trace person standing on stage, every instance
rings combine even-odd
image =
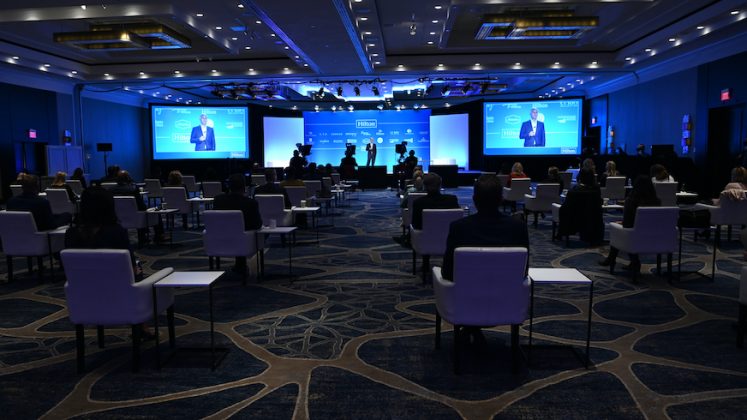
[[[372,136],[369,140],[369,144],[366,145],[367,157],[367,161],[366,166],[374,166],[375,164],[376,157],[377,151],[377,146],[375,142],[373,137]]]

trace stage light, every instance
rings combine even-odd
[[[462,88],[462,93],[466,95],[469,91],[471,86],[470,85],[469,83],[465,83],[465,84]]]
[[[446,96],[449,92],[449,88],[448,85],[444,85],[441,89],[441,92],[442,96]]]
[[[343,94],[343,88],[340,86],[338,86],[336,90],[337,94],[337,96],[342,96]]]
[[[371,91],[372,89],[372,93],[376,96],[379,96],[380,94],[380,93],[377,86],[372,86]]]
[[[321,97],[324,96],[324,87],[320,87],[317,93],[317,95]]]
[[[355,86],[354,89],[355,96],[360,96],[360,88],[357,86]]]

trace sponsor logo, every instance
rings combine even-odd
[[[505,117],[504,120],[506,124],[517,124],[521,123],[521,117],[515,114],[510,114]]]
[[[377,128],[377,120],[375,119],[360,119],[362,120],[357,120],[355,121],[356,125],[356,128]]]
[[[189,121],[185,120],[176,120],[174,124],[175,128],[179,129],[181,130],[190,128],[192,125]]]

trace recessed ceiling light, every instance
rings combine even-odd
[[[430,34],[428,35],[436,35],[436,32],[432,31],[428,33]]]
[[[676,40],[676,38],[669,38],[668,41],[671,42],[675,42]]]
[[[698,25],[696,29],[698,30],[701,30],[705,28],[704,26],[700,25],[699,27]]]
[[[435,43],[432,41],[427,41],[428,46],[429,45],[433,45]]]
[[[515,66],[519,66],[522,64],[520,62],[516,62],[515,65]]]
[[[108,77],[111,75],[108,73],[104,73],[104,76]]]
[[[255,22],[256,24],[260,24],[263,23],[259,20],[256,20]]]
[[[432,20],[432,23],[436,24],[440,21],[437,20]]]
[[[478,67],[482,65],[480,63],[476,63],[475,62],[474,66]]]
[[[400,64],[396,67],[401,68],[405,67],[404,66],[403,64]]]
[[[77,74],[78,72],[73,70],[71,73],[73,74]]]
[[[244,49],[249,50],[253,47],[250,46],[245,46]]]
[[[82,5],[80,5],[80,7],[82,10],[86,10],[87,8],[88,7],[84,4]]]
[[[364,0],[353,0],[357,3],[360,3]]]
[[[362,33],[367,36],[372,35],[372,32],[368,31],[366,31]]]
[[[443,9],[442,8],[442,6],[441,5],[438,5],[434,6],[434,9],[439,10]]]
[[[650,52],[653,50],[651,48],[647,48],[646,47],[645,52]]]
[[[252,72],[254,71],[254,68],[250,68],[249,71]]]
[[[442,63],[438,64],[438,67],[443,67],[444,65],[445,64],[440,64]]]
[[[231,37],[232,42],[233,41],[235,41],[239,38],[235,37]]]
[[[364,17],[366,16],[358,18],[362,21],[367,21],[368,19],[368,17]]]
[[[630,57],[626,57],[625,59],[626,61],[630,61],[633,59]]]
[[[196,16],[198,17],[202,17],[205,15],[202,13],[196,13]]]
[[[378,65],[382,63],[380,61],[376,61],[375,60],[374,64]]]
[[[377,57],[380,55],[377,53],[373,53],[372,55],[371,53],[372,57]]]
[[[276,37],[276,34],[272,33],[269,35],[272,37]]]
[[[370,43],[369,45],[368,43],[368,47],[375,47],[376,45],[377,44]]]
[[[13,56],[12,59],[14,60],[18,60],[20,59],[19,56]]]
[[[211,72],[213,73],[217,73],[217,69],[212,69]]]
[[[145,74],[142,70],[141,72],[140,70],[139,75],[141,75],[141,76]]]
[[[304,67],[308,67],[309,66],[308,63],[304,63],[303,65]]]
[[[288,71],[290,69],[288,67],[284,67],[284,71]]]
[[[217,30],[221,30],[223,29],[222,26],[216,26],[215,29]]]
[[[288,50],[289,48],[289,46],[285,46],[284,49]]]
[[[179,74],[182,73],[178,70],[175,70],[174,72],[175,74]]]
[[[299,59],[301,57],[299,55],[295,55],[294,57],[295,59]]]
[[[44,64],[44,67],[48,67],[46,68],[50,67],[50,64]]]
[[[739,10],[733,10],[735,11],[731,11],[730,14],[732,15],[736,15],[740,13]]]
[[[244,5],[240,3],[236,6],[239,8],[244,8]]]

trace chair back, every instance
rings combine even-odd
[[[424,255],[443,255],[446,249],[446,240],[449,232],[450,224],[454,221],[460,219],[464,216],[464,211],[460,208],[454,209],[423,209],[422,230],[411,229],[411,240],[413,249],[417,254]]]
[[[204,219],[205,229],[203,232],[203,242],[207,256],[245,256],[250,257],[256,254],[257,246],[256,248],[257,239],[255,236],[255,231],[245,231],[243,213],[239,210],[208,210],[204,212]]]
[[[13,184],[11,185],[10,186],[11,192],[13,197],[22,195],[23,191],[23,189],[21,185]]]
[[[653,184],[656,191],[657,196],[660,200],[662,206],[676,206],[677,204],[676,196],[678,183],[676,182],[654,182]]]
[[[496,176],[497,174],[496,172],[482,171],[481,172],[481,176],[485,175]]]
[[[151,318],[153,313],[152,292],[146,288],[136,288],[132,262],[129,251],[118,249],[67,249],[60,252],[66,278],[65,291],[70,320],[75,324],[114,325],[139,323]]]
[[[146,185],[145,188],[148,193],[148,197],[152,199],[153,198],[162,198],[163,196],[160,180],[156,179],[145,179],[144,181]]]
[[[747,192],[741,191],[742,199],[738,200],[722,197],[720,198],[718,211],[712,212],[711,221],[712,224],[727,225],[747,225]]]
[[[625,189],[626,177],[606,177],[606,186],[601,188],[601,193],[603,198],[607,198],[613,200],[625,200]]]
[[[326,191],[330,191],[332,188],[332,178],[330,177],[323,177],[322,180],[322,184],[324,188]]]
[[[509,179],[510,179],[510,176],[506,174],[496,174],[496,177],[500,180],[501,184],[501,186],[506,187],[507,184]]]
[[[71,202],[67,190],[62,188],[48,188],[46,191],[46,199],[49,201],[53,214],[57,214],[68,213],[73,214],[75,211],[75,204]]]
[[[511,188],[504,188],[504,199],[510,201],[523,201],[525,194],[529,194],[531,189],[531,178],[516,178],[511,180]]]
[[[402,211],[403,226],[409,227],[412,221],[413,202],[418,198],[423,197],[427,195],[427,193],[412,192],[407,195],[407,204],[406,211]]]
[[[126,229],[135,229],[147,227],[146,220],[146,213],[138,211],[136,200],[133,196],[114,196],[115,211],[116,215],[121,225]]]
[[[38,232],[36,224],[31,212],[25,211],[0,211],[0,242],[2,245],[3,253],[7,255],[26,256],[42,255],[47,254],[49,249],[46,234]]]
[[[108,190],[115,188],[117,185],[117,183],[115,182],[103,182],[100,184],[102,188],[104,188]]]
[[[537,184],[535,194],[533,197],[527,196],[525,202],[527,210],[536,211],[551,211],[552,203],[560,202],[559,189],[559,184],[551,183],[544,184]]]
[[[278,226],[287,226],[292,225],[292,212],[284,208],[285,201],[283,194],[259,194],[254,196],[258,204],[260,214],[264,224],[268,224],[271,219],[275,219]]]
[[[70,179],[71,180],[66,180],[65,183],[70,186],[73,192],[78,196],[82,195],[83,189],[82,184],[80,180],[76,180]]]
[[[339,185],[341,180],[341,176],[340,174],[335,172],[336,173],[331,173],[330,176],[334,185]]]
[[[285,189],[287,193],[292,206],[300,206],[301,200],[305,200],[307,196],[307,190],[306,186],[286,186]]]
[[[450,322],[457,325],[488,326],[522,323],[527,317],[530,293],[529,284],[526,279],[527,249],[522,247],[460,247],[455,250],[453,275],[454,289],[450,297],[443,296],[441,288],[435,288],[439,313]]]
[[[183,175],[182,180],[183,185],[187,188],[188,193],[195,193],[199,192],[199,187],[197,184],[196,179],[194,175]]]
[[[266,184],[266,179],[264,175],[262,174],[252,174],[251,177],[251,183],[257,186],[261,186]]]
[[[642,254],[649,253],[657,253],[672,252],[677,249],[678,241],[678,235],[677,224],[679,216],[679,207],[667,206],[665,207],[638,207],[636,211],[636,217],[629,241],[635,245],[635,250]]]
[[[162,190],[163,194],[162,201],[166,203],[168,208],[173,209],[178,209],[180,214],[188,214],[192,211],[191,204],[187,199],[187,193],[183,187],[163,187]]]
[[[223,192],[222,183],[217,181],[203,181],[202,184],[203,196],[206,198],[213,198]]]
[[[321,190],[322,181],[320,180],[305,180],[303,181],[307,191],[307,197],[318,196]]]

